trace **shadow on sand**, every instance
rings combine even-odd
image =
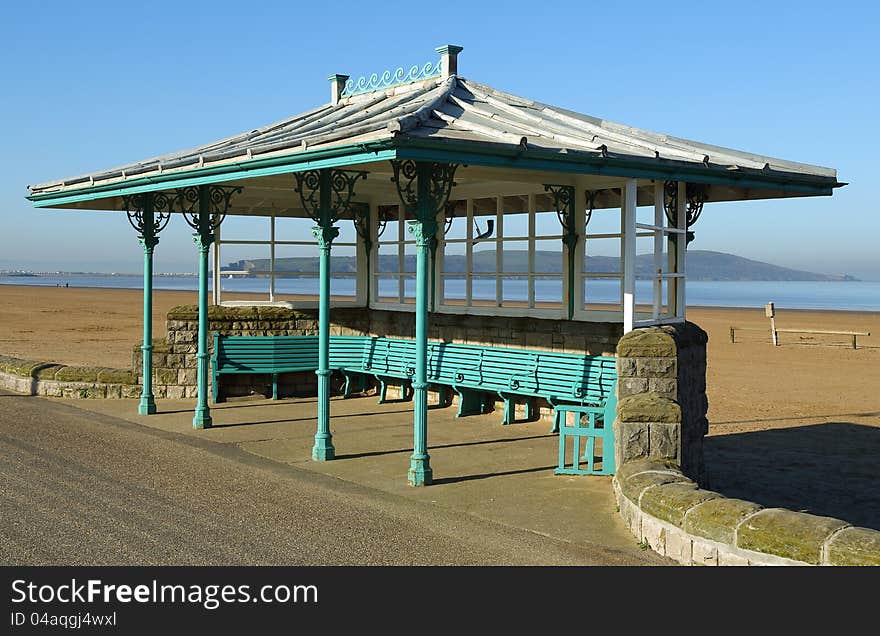
[[[842,519],[854,525],[880,530],[880,428],[846,422],[830,422],[815,425],[709,436],[704,441],[705,459],[710,488],[729,497],[751,500],[766,507],[779,507]]]

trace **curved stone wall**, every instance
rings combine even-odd
[[[28,395],[37,395],[50,397],[119,399],[139,397],[141,390],[134,373],[129,370],[102,367],[72,366],[53,363],[26,360],[0,354],[0,387]]]
[[[728,498],[718,493],[702,489],[680,471],[674,462],[649,459],[629,461],[618,469],[613,485],[621,516],[636,538],[660,554],[686,565],[833,565],[844,566],[865,565],[880,566],[880,532],[871,529],[854,527],[841,520],[774,508],[764,508],[752,502]]]

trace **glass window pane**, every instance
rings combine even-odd
[[[443,304],[462,305],[466,299],[466,279],[462,276],[445,276],[443,280]]]
[[[621,288],[621,280],[614,278],[598,278],[596,279],[584,279],[584,289],[585,309],[590,310],[622,311]]]
[[[378,247],[378,262],[376,266],[376,271],[381,272],[398,272],[400,268],[398,260],[398,245],[384,245],[380,244]]]
[[[220,287],[222,295],[220,300],[265,300],[269,290],[269,279],[267,275],[260,272],[269,270],[269,248],[265,245],[250,245],[246,246],[221,246],[221,274]]]
[[[380,302],[391,302],[396,303],[400,300],[399,295],[398,280],[399,280],[398,276],[378,276],[377,281],[378,288],[377,299]]]
[[[512,307],[528,307],[528,276],[506,276],[502,281],[502,302],[503,306]]]
[[[473,262],[472,266],[473,272],[494,273],[496,270],[496,257],[495,242],[486,242],[474,246],[473,251]]]
[[[308,243],[316,243],[312,230],[316,223],[310,218],[282,217],[276,217],[275,224],[275,235],[276,241],[302,241]]]
[[[220,226],[220,232],[221,240],[253,240],[268,241],[270,237],[270,232],[269,217],[263,216],[248,216],[228,215]]]
[[[558,308],[562,307],[562,278],[554,276],[536,278],[534,282],[535,288],[535,308]]]
[[[562,229],[557,216],[555,212],[545,212],[536,212],[535,219],[535,230],[536,236],[561,236]]]
[[[550,273],[562,273],[563,269],[563,263],[562,244],[561,240],[554,239],[548,240],[539,240],[535,241],[535,273],[541,274]]]
[[[503,273],[529,273],[529,243],[526,241],[512,241],[504,240],[502,246]]]
[[[620,254],[621,246],[621,238],[587,238],[585,244],[585,258],[584,271],[589,272],[621,272]]]
[[[474,305],[486,305],[487,303],[494,306],[496,298],[496,276],[474,276],[472,279],[472,299]]]
[[[600,209],[594,210],[586,227],[586,232],[588,236],[591,234],[619,234],[621,231],[621,212],[619,208],[609,208],[607,209]]]

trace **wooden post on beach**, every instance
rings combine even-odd
[[[772,342],[774,346],[778,346],[778,336],[777,331],[775,327],[775,307],[773,302],[770,302],[765,305],[765,315],[770,319]]]

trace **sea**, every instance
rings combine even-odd
[[[687,304],[693,306],[760,308],[772,300],[777,308],[864,311],[880,311],[880,281],[687,281]],[[137,275],[42,275],[28,276],[0,274],[0,285],[26,285],[50,287],[121,288],[142,289],[142,277]],[[619,297],[619,282],[612,280],[590,280],[586,291],[592,303],[614,303]],[[317,279],[310,277],[276,278],[276,294],[317,294]],[[229,292],[247,292],[268,293],[268,278],[227,277],[222,279],[222,290]],[[198,290],[197,276],[155,276],[153,286],[159,290]],[[557,302],[561,294],[560,280],[537,280],[535,291],[536,301]],[[522,279],[503,279],[504,297],[512,301],[527,299],[527,282]],[[495,299],[495,280],[474,278],[473,293],[475,299]],[[331,281],[331,294],[354,295],[355,279],[348,277],[334,277]],[[450,279],[445,282],[447,298],[464,298],[464,283],[463,279]],[[650,280],[637,280],[635,301],[649,303],[652,296]],[[396,294],[397,280],[379,279],[379,295]],[[414,295],[414,281],[406,279],[405,290],[406,295]]]

